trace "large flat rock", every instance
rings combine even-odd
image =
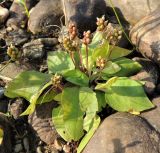
[[[160,136],[155,130],[151,128],[147,122],[146,122],[141,118],[137,116],[132,115],[125,113],[117,113],[113,115],[112,115],[104,120],[90,141],[84,150],[83,153],[131,153],[159,153],[160,151]]]

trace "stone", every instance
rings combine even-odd
[[[40,39],[36,39],[30,42],[23,45],[23,51],[24,57],[31,59],[42,59],[45,54],[45,51],[50,48],[51,50],[58,42],[59,41],[55,38],[38,38]]]
[[[141,118],[127,113],[117,113],[110,116],[105,119],[97,130],[96,132],[87,145],[82,153],[98,153],[96,152],[103,153],[159,153],[160,151],[160,143],[159,145],[160,139],[160,134],[156,132],[153,128],[151,128],[147,122]]]
[[[94,31],[96,27],[96,17],[101,17],[99,16],[105,15],[107,19],[111,21],[112,22],[116,22],[117,24],[117,18],[116,20],[115,14],[111,6],[111,5],[110,1],[106,0],[98,0],[100,1],[94,0],[67,0],[62,0],[63,8],[65,16],[66,22],[67,25],[70,21],[76,24],[80,32],[81,32],[85,30],[89,30]],[[148,1],[144,0],[139,1],[139,0],[126,1],[122,0],[112,0],[113,6],[114,6],[120,20],[123,24],[125,26],[130,27],[130,25],[134,25],[144,17],[151,12],[152,12],[158,8],[160,4],[160,0],[152,0]],[[142,6],[144,7],[139,7]],[[135,12],[137,13],[132,13]]]
[[[0,64],[0,69],[5,66],[5,68],[0,72],[0,76],[5,79],[5,78],[12,79],[14,78],[19,74],[24,71],[29,70],[32,68],[30,67],[22,64],[14,63],[9,63],[6,67],[4,64]]]
[[[138,1],[140,0],[134,0],[130,1],[126,0],[112,0],[112,3],[115,8],[116,11],[121,22],[126,23],[127,23],[133,26],[134,25],[144,17],[152,12],[158,8],[159,8],[160,2],[159,0],[152,0],[148,1],[144,0]],[[111,18],[116,15],[115,14],[113,11],[112,7],[111,9],[111,5],[110,1],[106,0],[105,0],[107,8],[107,15],[110,19]]]
[[[132,41],[134,45],[136,45],[140,53],[145,57],[146,57],[155,62],[160,66],[160,36],[159,32],[160,30],[160,12],[159,8],[141,20],[134,26],[130,32],[131,41]]]
[[[42,59],[45,53],[44,46],[41,42],[37,41],[34,41],[27,43],[23,45],[23,56],[26,58],[34,60],[35,59]]]
[[[28,29],[34,34],[41,33],[45,33],[51,30],[51,29],[55,29],[55,28],[57,25],[60,26],[60,17],[63,16],[63,11],[62,9],[60,0],[40,0],[38,4],[31,10],[29,19],[28,24]]]
[[[10,16],[6,23],[7,27],[12,27],[14,30],[20,28],[20,27],[24,28],[28,19],[24,6],[16,0],[14,0],[10,8]],[[30,10],[31,7],[34,6],[34,5],[36,1],[31,0],[27,0],[25,1],[27,9]]]
[[[23,29],[19,28],[20,29],[9,31],[11,32],[7,32],[5,40],[6,40],[7,47],[8,45],[9,47],[12,43],[12,45],[20,46],[27,42],[29,40],[30,34],[28,33]]]
[[[159,119],[160,109],[160,96],[158,96],[154,98],[153,99],[152,101],[155,106],[155,108],[151,110],[143,112],[141,115],[144,119],[146,119],[147,122],[156,130],[160,133],[160,123]]]
[[[42,105],[37,105],[36,108],[35,112],[33,114],[29,115],[28,121],[31,126],[43,142],[44,142],[49,145],[55,144],[54,143],[54,142],[59,136],[55,129],[53,124],[52,121],[52,109],[57,106],[56,105],[55,102],[48,102],[50,103],[46,103]]]
[[[6,20],[9,15],[9,13],[8,9],[1,6],[0,7],[0,24],[3,24]]]
[[[93,31],[95,30],[97,26],[96,25],[96,18],[98,17],[102,17],[100,16],[105,15],[106,9],[106,5],[104,0],[76,0],[78,1],[72,0],[62,0],[63,8],[65,16],[65,21],[67,26],[70,22],[75,24],[77,26],[78,30],[79,33],[83,33],[83,31],[89,30]]]
[[[10,113],[13,117],[14,119],[18,119],[21,113],[22,114],[24,110],[24,103],[23,99],[19,98],[15,100],[14,99],[13,103],[10,104],[9,109]]]
[[[135,75],[131,77],[132,79],[141,81],[145,81],[144,88],[146,92],[148,95],[152,95],[154,92],[156,88],[156,86],[158,82],[159,77],[159,73],[157,65],[156,65],[151,61],[147,59],[135,57],[134,59],[133,57],[133,60],[139,62],[142,66],[143,67],[142,70]]]
[[[159,53],[160,47],[160,33],[159,35],[160,27],[160,18],[159,20],[160,14],[159,15],[160,9],[160,1],[158,0],[140,0],[142,1],[136,0],[129,1],[127,0],[112,0],[113,5],[124,28],[130,31],[131,30],[130,34],[131,40],[137,47],[144,57],[146,57],[150,59],[160,65],[160,57]],[[81,33],[85,30],[89,30],[94,31],[96,28],[96,17],[104,15],[106,16],[106,19],[113,23],[118,23],[117,18],[113,9],[110,1],[106,0],[98,0],[100,1],[94,0],[76,0],[78,1],[72,0],[62,0],[63,8],[66,20],[66,22],[67,26],[69,22],[73,22],[77,26],[80,33]]]
[[[1,145],[0,146],[0,152],[3,153],[13,153],[12,149],[12,145],[11,140],[12,136],[10,123],[8,119],[8,117],[1,113],[0,114],[0,128],[2,128],[4,132],[3,140]]]

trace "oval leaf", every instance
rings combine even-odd
[[[88,76],[84,73],[77,69],[76,70],[72,70],[65,73],[64,73],[63,77],[64,76],[66,80],[74,84],[81,86],[88,86],[89,82],[89,80]]]
[[[131,53],[133,52],[127,49],[116,46],[114,46],[110,45],[110,53],[108,59],[115,59],[129,55]]]
[[[67,135],[69,135],[71,139],[76,141],[80,139],[83,135],[83,116],[84,114],[80,107],[79,102],[79,88],[73,87],[75,88],[65,88],[62,93],[61,102],[61,104],[63,111],[64,126],[66,130]]]
[[[79,103],[81,108],[85,113],[86,111],[86,115],[84,119],[84,124],[83,126],[86,131],[89,131],[91,125],[96,114],[97,111],[98,113],[98,103],[96,95],[97,94],[90,89],[91,88],[86,87],[82,87],[81,89],[80,87],[79,94]]]
[[[5,95],[10,98],[22,97],[29,101],[30,101],[31,97],[37,92],[51,79],[51,75],[47,74],[39,73],[41,72],[31,71],[25,71],[20,74],[14,79],[9,83],[7,89],[5,91]]]
[[[109,87],[116,81],[118,77],[114,77],[110,78],[106,83],[102,83],[96,84],[98,85],[94,88],[97,90],[100,90],[105,92],[107,87]]]
[[[106,41],[104,41],[95,48],[94,49],[93,53],[92,54],[92,58],[95,62],[98,57],[107,58],[108,52],[109,54],[109,45],[108,41],[104,40]]]
[[[146,95],[142,86],[139,82],[130,79],[125,77],[119,77],[121,78],[117,78],[115,82],[112,83],[112,85],[107,87],[105,95],[106,101],[107,102],[109,106],[118,111],[125,112],[140,112],[149,109],[153,108],[154,106],[150,101]]]
[[[53,109],[52,114],[52,120],[57,132],[59,133],[59,134],[64,140],[69,141],[73,138],[71,137],[67,134],[68,132],[67,133],[64,125],[63,114],[63,110],[61,106],[58,107]]]
[[[57,73],[62,74],[67,71],[75,69],[75,67],[68,53],[67,53],[63,51],[57,51],[53,52],[50,52],[49,51],[47,60],[48,68],[50,73]]]
[[[89,45],[89,47],[94,49],[95,48],[98,46],[100,46],[98,45],[102,43],[101,42],[103,39],[103,32],[99,31],[96,31],[93,37],[92,41]]]
[[[102,111],[102,107],[103,109],[106,105],[105,97],[105,93],[100,91],[96,91],[96,95],[98,103],[98,112],[101,112]]]
[[[102,70],[103,75],[108,75],[106,76],[111,75],[112,75],[120,71],[121,69],[121,67],[117,64],[110,61],[106,63],[106,67]]]
[[[121,58],[117,59],[113,61],[114,63],[119,65],[121,68],[121,70],[113,75],[116,76],[121,76],[119,77],[123,76],[122,77],[126,76],[130,76],[135,74],[141,70],[142,68],[142,66],[137,62],[127,58]]]
[[[42,93],[45,89],[52,85],[52,81],[50,81],[47,83],[38,91],[30,98],[30,104],[26,110],[20,115],[22,116],[23,115],[27,115],[33,113],[35,109],[36,105],[38,101],[38,99]]]

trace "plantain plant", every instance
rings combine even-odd
[[[77,30],[74,24],[71,24],[68,28],[68,33],[59,40],[63,44],[64,50],[53,51],[48,53],[48,57],[47,61],[49,73],[44,73],[33,71],[27,71],[20,74],[13,80],[8,85],[5,91],[5,95],[10,98],[23,97],[31,103],[22,115],[27,115],[34,112],[36,105],[53,101],[59,104],[58,107],[54,108],[52,114],[53,123],[57,131],[62,138],[67,141],[76,141],[81,140],[77,152],[81,152],[100,124],[100,118],[97,114],[103,110],[107,105],[117,111],[124,112],[129,112],[133,114],[139,114],[140,112],[154,107],[153,105],[147,97],[143,89],[143,82],[133,80],[128,77],[133,75],[141,70],[141,65],[138,63],[125,57],[132,51],[116,46],[122,35],[122,31],[117,29],[111,30],[110,26],[103,16],[102,18],[97,18],[97,31],[92,35],[90,31],[84,32],[82,41],[77,36]]]

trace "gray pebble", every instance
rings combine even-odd
[[[34,40],[36,41],[34,41],[24,44],[23,49],[24,58],[25,57],[31,59],[41,59],[44,55],[45,51],[44,50],[44,46],[41,42]]]
[[[58,42],[59,41],[55,38],[38,38],[40,39],[36,39],[23,45],[23,51],[24,57],[28,58],[29,59],[42,59],[44,55],[47,50],[52,50],[52,49]]]

